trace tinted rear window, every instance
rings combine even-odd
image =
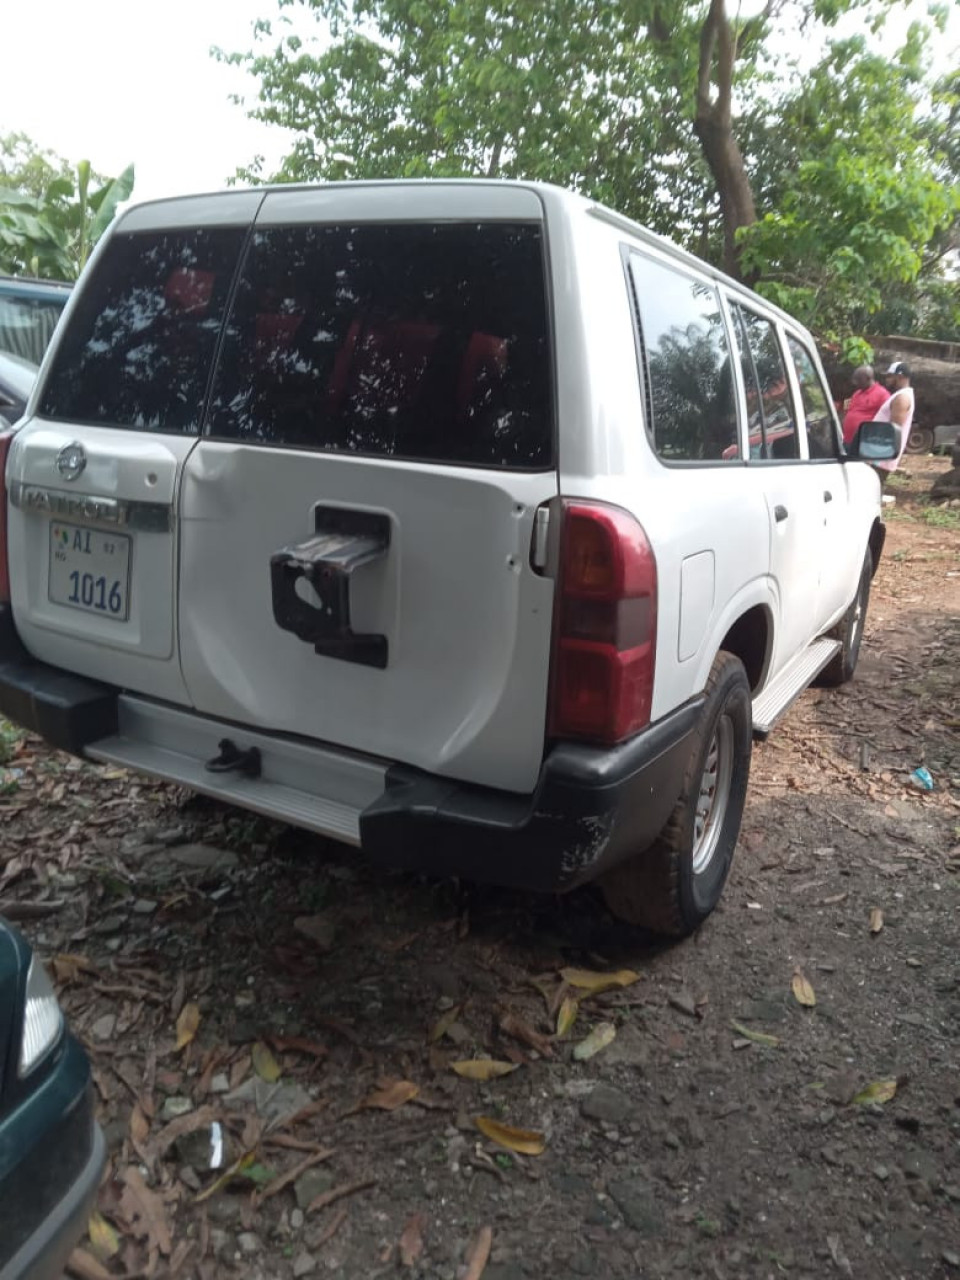
[[[41,415],[76,422],[176,433],[198,433],[213,354],[245,233],[233,228],[114,235],[82,293],[58,350],[42,396]]]
[[[493,223],[281,227],[256,232],[249,250],[230,317],[212,397],[208,431],[212,436],[265,444],[495,467],[543,469],[552,462],[551,380],[541,230],[537,226]]]

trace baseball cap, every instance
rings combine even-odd
[[[908,365],[902,361],[895,361],[885,370],[886,376],[894,375],[910,377],[910,370]]]

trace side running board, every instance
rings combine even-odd
[[[840,640],[821,638],[813,641],[784,668],[774,680],[763,689],[753,702],[753,732],[755,737],[765,738],[776,722],[830,661],[841,647]]]

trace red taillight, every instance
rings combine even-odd
[[[5,475],[6,465],[10,445],[14,434],[8,430],[0,432],[0,604],[10,603],[10,588],[8,550],[7,511],[7,495]]]
[[[649,723],[653,684],[656,633],[657,573],[654,555],[642,527],[628,512],[616,507],[583,502],[563,505],[548,732],[554,738],[581,738],[608,744],[622,741]]]

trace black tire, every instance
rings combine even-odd
[[[682,788],[674,811],[654,845],[614,868],[599,882],[609,909],[617,918],[667,936],[684,936],[694,931],[713,910],[720,898],[730,867],[739,833],[749,775],[752,745],[752,712],[750,687],[742,662],[731,653],[721,652],[715,661],[705,688],[706,698]],[[707,764],[713,763],[711,794]],[[709,802],[703,822],[704,801]]]
[[[913,425],[905,447],[905,452],[912,455],[928,454],[934,449],[934,431],[930,428]]]
[[[850,607],[844,617],[828,634],[841,642],[841,648],[821,672],[816,683],[823,687],[837,687],[851,680],[856,668],[863,635],[873,573],[872,557],[869,550],[865,556],[856,594]]]

